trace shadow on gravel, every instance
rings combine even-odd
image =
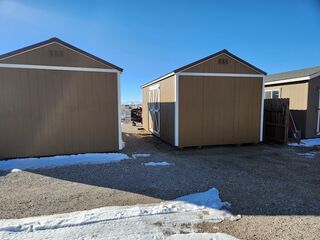
[[[149,135],[140,136],[128,133],[125,138],[126,146],[124,153],[130,154],[134,152],[151,153],[150,158],[138,158],[110,164],[69,166],[61,168],[36,170],[31,172],[59,179],[107,188],[116,189],[124,191],[167,200],[171,200],[183,195],[205,191],[213,187],[217,188],[220,192],[220,197],[232,204],[231,212],[235,214],[254,215],[320,215],[320,159],[308,159],[297,156],[292,148],[260,144],[262,145],[234,147],[213,147],[201,149],[194,149],[178,150]],[[174,166],[158,167],[149,167],[142,164],[149,161],[165,161],[176,164]]]

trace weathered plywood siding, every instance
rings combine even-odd
[[[99,73],[64,71],[13,69],[0,68],[0,158],[7,158],[37,156],[92,152],[102,152],[118,150],[118,102],[117,77],[116,73]]]
[[[308,91],[308,104],[306,122],[306,127],[305,136],[306,138],[317,137],[317,112],[319,101],[320,78],[320,77],[316,77],[318,78],[311,79],[309,82]]]
[[[207,77],[179,76],[179,143],[180,147],[211,145],[246,143],[257,143],[260,139],[261,93],[262,95],[262,78],[244,78],[222,77]]]
[[[172,76],[155,83],[160,85],[160,138],[169,143],[174,145],[174,104],[175,100],[174,76]],[[149,131],[149,121],[152,121],[149,117],[148,107],[149,93],[149,88],[153,85],[149,85],[142,89],[143,103],[143,127]]]
[[[112,68],[107,65],[97,61],[58,43],[50,43],[50,44],[34,49],[0,60],[0,63],[19,64],[25,64],[44,65],[57,66],[80,67],[105,68]]]
[[[225,54],[221,54],[221,55],[215,57],[211,59],[199,64],[189,68],[183,71],[184,72],[197,72],[216,73],[231,73],[252,74],[261,74],[261,73],[249,67]],[[219,64],[219,59],[227,59],[228,63],[229,64]]]
[[[280,98],[288,98],[290,99],[289,106],[290,110],[306,110],[308,105],[308,82],[305,82],[301,83],[296,83],[283,85],[269,86],[265,86],[265,90],[279,90],[280,92]]]

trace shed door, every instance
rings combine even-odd
[[[159,136],[160,136],[160,86],[158,83],[157,85],[151,86],[149,89],[149,108],[148,106],[149,112],[149,130],[153,133]]]

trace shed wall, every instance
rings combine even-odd
[[[311,79],[309,82],[308,93],[308,106],[307,110],[306,127],[306,132],[305,137],[307,138],[318,137],[317,132],[317,112],[319,101],[320,78],[320,77],[316,77],[318,78]]]
[[[210,77],[179,76],[179,143],[180,147],[227,144],[256,143],[260,141],[261,100],[262,88],[262,78]]]
[[[148,110],[146,111],[148,108],[149,91],[149,87],[150,87],[156,84],[160,84],[160,138],[169,143],[174,145],[174,106],[175,98],[174,76],[171,76],[156,83],[152,85],[147,86],[142,89],[143,105],[142,103],[143,109],[143,127],[149,131],[149,120],[150,122]]]
[[[283,98],[288,98],[290,99],[289,106],[290,110],[306,110],[308,105],[308,82],[304,82],[302,83],[298,83],[282,85],[272,86],[265,86],[265,90],[280,90],[280,97]]]
[[[12,69],[0,68],[0,159],[8,158],[78,153],[114,151],[118,149],[118,106],[117,73],[108,73],[40,70],[18,69]]]
[[[221,55],[215,57],[211,59],[194,66],[184,70],[183,72],[196,72],[215,73],[229,73],[250,74],[261,74],[261,73],[249,67],[229,56],[225,54],[221,54]],[[228,64],[219,64],[219,59],[226,59],[228,62]]]
[[[0,63],[15,64],[25,64],[42,65],[57,66],[80,67],[105,68],[111,68],[111,67],[95,60],[58,43],[54,42],[44,46],[37,48],[12,56],[0,60]]]

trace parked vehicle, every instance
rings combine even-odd
[[[140,108],[135,108],[131,110],[131,117],[132,125],[135,126],[136,126],[136,123],[142,123],[142,107],[138,107]]]

